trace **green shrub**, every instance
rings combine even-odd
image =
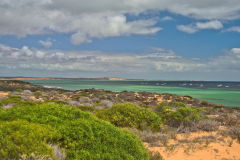
[[[172,126],[176,127],[181,125],[186,126],[190,124],[191,123],[197,122],[202,118],[204,117],[200,109],[193,106],[189,107],[187,106],[183,103],[179,103],[180,105],[179,107],[175,108],[173,108],[167,105],[168,106],[165,106],[162,104],[156,107],[158,108],[156,109],[159,116],[162,117],[163,121],[171,126]]]
[[[201,104],[201,105],[205,105],[205,106],[210,104],[206,101],[202,101]]]
[[[43,96],[43,95],[42,91],[35,91],[34,94],[34,96],[38,97]]]
[[[66,105],[57,104],[53,103],[44,103],[42,104],[30,105],[23,107],[15,107],[5,110],[0,111],[0,121],[14,121],[19,119],[28,121],[30,123],[34,123],[42,125],[48,125],[58,132],[60,136],[59,140],[54,142],[66,151],[67,160],[73,159],[90,160],[100,160],[104,159],[113,160],[119,160],[121,159],[132,160],[136,159],[141,160],[145,160],[149,159],[149,155],[138,137],[125,130],[121,130],[108,123],[98,119],[88,113],[86,113],[77,108]]]
[[[68,105],[68,103],[64,101],[54,100],[46,100],[43,102],[48,103],[53,103],[61,105]]]
[[[116,126],[121,127],[134,127],[142,130],[146,128],[150,128],[151,130],[156,131],[160,130],[160,126],[162,122],[161,118],[156,114],[144,108],[141,108],[133,104],[129,103],[124,103],[126,104],[117,104],[115,105],[111,108],[103,110],[99,110],[96,114],[97,117],[104,120],[108,121]]]
[[[79,106],[77,107],[83,111],[86,111],[91,112],[95,111],[95,108],[90,106]]]
[[[161,104],[158,106],[157,107],[156,111],[157,109],[157,114],[161,117],[163,122],[166,123],[171,120],[172,115],[175,111],[173,108],[167,105],[165,106],[162,104]]]
[[[25,155],[29,155],[32,153],[36,153],[39,155],[49,155],[53,158],[53,153],[52,148],[46,143],[50,143],[57,140],[59,137],[58,133],[50,127],[45,125],[45,126],[38,124],[30,123],[26,121],[19,120],[17,121],[5,122],[1,122],[0,125],[0,159],[20,159],[21,156],[25,154]]]
[[[239,110],[240,112],[240,107],[228,107],[235,110]]]
[[[176,112],[174,112],[171,114],[172,120],[176,122],[178,124],[182,124],[186,125],[190,122],[194,122],[199,121],[202,117],[203,116],[199,113],[200,111],[201,110],[197,108],[192,106],[190,107],[184,106],[186,107],[181,107],[177,108]]]
[[[20,93],[25,91],[22,89],[16,89],[16,92],[20,92]]]
[[[90,95],[84,91],[81,93],[81,97],[82,96],[86,97]]]
[[[182,102],[172,101],[170,102],[163,102],[158,105],[158,109],[160,107],[168,106],[172,108],[185,107],[186,105],[186,104]]]

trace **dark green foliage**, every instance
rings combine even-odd
[[[48,155],[52,157],[53,157],[53,155],[52,148],[46,143],[50,143],[57,140],[59,137],[58,133],[50,127],[45,125],[36,124],[21,120],[16,121],[6,122],[1,122],[0,125],[0,159],[20,159],[20,156],[24,155],[30,155],[31,153],[35,153],[39,155]]]
[[[34,94],[34,96],[39,97],[43,95],[44,94],[40,91],[35,91]]]
[[[238,110],[240,111],[240,107],[230,107],[231,109]]]
[[[201,118],[205,117],[202,114],[200,109],[196,107],[192,106],[191,107],[187,106],[183,103],[182,102],[178,103],[174,102],[174,105],[179,104],[179,106],[174,106],[174,108],[168,105],[161,104],[156,108],[157,112],[162,119],[163,119],[165,123],[169,124],[170,126],[177,127],[181,125],[186,126],[190,124],[191,123],[198,122]],[[167,103],[171,105],[173,104],[169,103]],[[167,104],[166,102],[165,104]]]
[[[95,108],[90,106],[79,106],[77,107],[83,111],[87,111],[91,112],[95,111]]]
[[[20,93],[24,91],[23,89],[16,89],[16,92],[20,92]]]
[[[220,109],[224,107],[225,106],[220,105],[216,105],[215,107],[214,105],[214,109]]]
[[[100,160],[104,159],[109,160],[118,160],[122,159],[131,160],[136,160],[134,159],[142,160],[149,159],[148,154],[139,138],[125,130],[120,130],[110,124],[100,120],[87,113],[83,112],[77,108],[59,104],[53,103],[45,103],[41,104],[31,105],[27,105],[24,107],[14,107],[10,109],[4,110],[0,110],[0,123],[8,121],[23,120],[27,121],[31,124],[37,124],[43,126],[48,125],[52,128],[58,133],[60,137],[58,141],[53,141],[66,151],[67,159],[96,160]]]
[[[55,100],[47,100],[43,102],[48,103],[53,103],[61,105],[68,105],[68,103],[63,101]]]
[[[183,96],[191,99],[194,97],[187,95]]]
[[[171,114],[172,120],[174,123],[178,125],[181,124],[187,125],[188,123],[193,122],[199,121],[202,117],[202,115],[198,113],[201,111],[197,108],[192,106],[190,107],[184,106],[186,107],[181,107],[177,108],[176,112],[174,112]]]
[[[208,105],[208,102],[204,101],[203,102],[202,100],[201,105]]]
[[[141,108],[133,104],[129,103],[124,103],[126,104],[117,104],[115,105],[111,108],[103,110],[98,111],[96,114],[97,117],[104,120],[108,121],[116,126],[121,127],[134,127],[138,129],[144,129],[149,128],[154,131],[156,131],[160,130],[160,125],[161,127],[162,122],[161,118],[156,114],[144,108]]]
[[[169,106],[170,108],[174,108],[185,107],[186,105],[186,104],[182,102],[172,101],[170,102],[163,102],[158,105],[158,109],[160,107]]]
[[[82,92],[81,95],[81,96],[85,96],[85,97],[90,95],[86,92]]]

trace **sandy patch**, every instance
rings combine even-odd
[[[197,133],[182,134],[178,134],[177,136],[177,140],[170,140],[167,146],[156,147],[156,146],[151,147],[148,143],[144,143],[144,144],[148,149],[149,150],[154,152],[158,152],[163,156],[164,160],[240,160],[240,143],[236,141],[238,140],[233,140],[229,137],[225,138],[222,137],[221,140],[218,140],[219,136],[216,132],[195,132]],[[212,138],[216,140],[208,140],[209,137],[214,137]],[[198,139],[198,141],[194,141],[194,139]]]
[[[7,92],[0,92],[0,96],[6,96],[10,93]]]
[[[157,97],[157,103],[167,102],[171,102],[172,100],[167,99],[169,100],[167,100],[162,97]],[[170,99],[171,99],[171,98],[170,97]]]

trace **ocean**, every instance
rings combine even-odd
[[[29,82],[33,84],[41,85],[47,87],[60,87],[67,90],[74,90],[94,88],[97,89],[103,89],[117,92],[126,91],[134,91],[138,92],[143,91],[161,93],[167,93],[174,94],[182,96],[189,96],[203,100],[215,103],[222,104],[229,106],[240,106],[240,82],[232,82],[196,81],[162,81],[134,80],[114,81],[92,80],[23,80]]]

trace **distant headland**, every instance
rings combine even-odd
[[[21,80],[25,79],[30,80],[112,80],[110,81],[117,80],[128,80],[124,78],[112,77],[107,77],[91,78],[66,78],[50,77],[0,77],[0,79],[8,79]]]

